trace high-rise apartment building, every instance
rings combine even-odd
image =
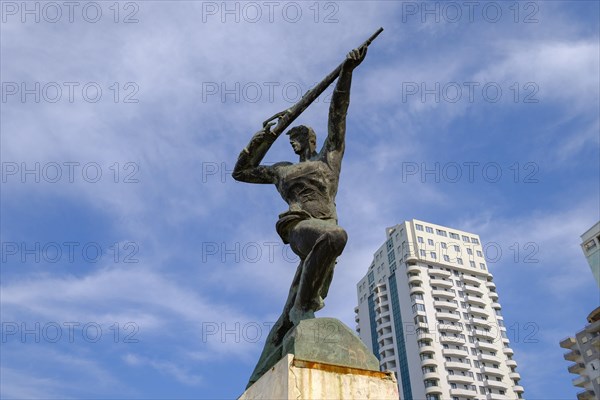
[[[600,288],[600,221],[594,225],[583,234],[581,236],[582,241],[581,246],[597,284]]]
[[[577,394],[577,400],[595,400],[600,399],[600,307],[597,307],[587,318],[589,324],[573,337],[567,337],[560,342],[560,346],[570,350],[564,354],[565,360],[575,362],[568,367],[568,372],[580,375],[572,380],[572,385],[584,389]],[[600,286],[600,221],[581,235],[581,247],[589,264],[597,284]]]
[[[417,220],[411,220],[387,229],[387,239],[376,252],[367,273],[357,285],[358,305],[355,309],[358,334],[380,361],[381,370],[393,370],[397,375],[401,399],[454,400],[478,399],[501,400],[522,398],[523,388],[519,383],[520,378],[507,335],[492,275],[488,272],[482,246],[478,235]]]
[[[577,400],[596,400],[600,398],[600,307],[598,307],[587,317],[589,325],[575,335],[575,337],[569,337],[560,341],[560,346],[570,350],[564,354],[565,360],[575,362],[568,367],[568,371],[579,376],[572,381],[573,385],[584,389],[577,394]]]

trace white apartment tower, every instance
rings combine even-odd
[[[488,271],[478,235],[417,220],[411,220],[387,229],[387,240],[377,251],[367,273],[357,285],[358,305],[355,309],[356,329],[361,339],[379,359],[381,369],[395,371],[398,381],[401,400],[468,400],[476,399],[497,400],[520,399],[524,390],[519,383],[520,378],[507,335],[495,285]]]

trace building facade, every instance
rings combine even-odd
[[[597,284],[600,288],[600,221],[583,234],[581,236],[582,243],[581,244],[582,249],[590,267]]]
[[[565,360],[575,362],[568,367],[568,371],[579,376],[572,381],[573,385],[584,389],[577,394],[577,400],[596,400],[600,398],[600,307],[598,307],[587,318],[589,323],[584,329],[576,334],[575,337],[568,337],[560,342],[560,346],[570,350],[564,354]]]
[[[572,385],[584,389],[577,394],[578,400],[595,400],[600,399],[600,306],[587,316],[588,325],[573,337],[567,337],[560,342],[560,347],[570,350],[564,354],[565,360],[574,362],[568,368],[568,372],[579,375],[572,380]],[[600,221],[581,235],[581,246],[598,286],[600,286]]]
[[[401,400],[460,400],[473,399],[500,400],[521,398],[524,390],[519,383],[520,377],[507,334],[495,285],[486,265],[480,240],[478,235],[417,220],[411,220],[387,229],[387,239],[377,251],[367,273],[357,284],[358,305],[355,309],[356,329],[361,339],[379,359],[381,369],[395,371],[398,381]]]

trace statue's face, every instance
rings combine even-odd
[[[290,143],[293,149],[295,154],[300,155],[307,148],[308,144],[307,138],[303,138],[298,136],[292,136],[294,137],[290,137]]]
[[[300,155],[304,154],[308,151],[310,155],[315,151],[316,147],[316,138],[314,132],[309,127],[301,126],[290,129],[289,136],[290,143],[296,155]]]

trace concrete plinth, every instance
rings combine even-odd
[[[322,363],[297,359],[293,355],[289,354],[283,358],[240,396],[239,400],[248,400],[303,399],[308,400],[315,399],[348,400],[360,399],[395,400],[399,399],[397,384],[394,374],[390,372],[383,372]]]

